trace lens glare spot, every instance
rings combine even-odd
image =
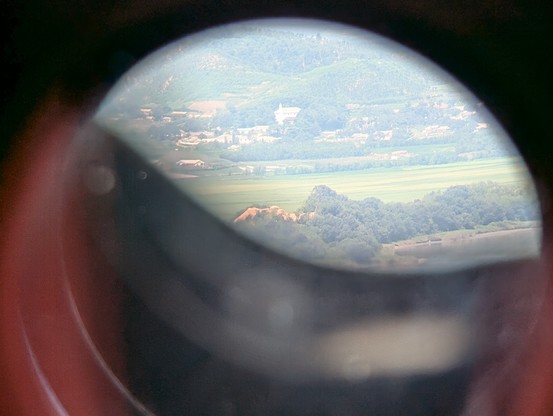
[[[90,166],[86,171],[84,179],[87,187],[90,192],[95,195],[103,195],[108,193],[114,189],[115,185],[115,176],[113,172],[109,167],[103,166]]]

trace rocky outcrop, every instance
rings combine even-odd
[[[252,220],[259,217],[267,217],[280,218],[285,221],[300,222],[304,221],[308,219],[313,219],[316,214],[313,212],[307,213],[303,213],[298,215],[295,213],[290,213],[283,209],[277,206],[272,206],[264,208],[252,207],[247,209],[233,221],[235,223],[243,221],[247,221]]]

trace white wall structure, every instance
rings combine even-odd
[[[297,115],[301,110],[301,108],[297,107],[282,107],[282,104],[279,104],[279,109],[274,112],[275,118],[278,124],[282,125],[286,119],[295,119]]]

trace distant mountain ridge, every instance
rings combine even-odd
[[[245,28],[245,32],[241,33],[235,29],[226,32],[222,29],[213,33],[215,38],[194,37],[166,50],[151,63],[148,70],[139,76],[133,71],[126,76],[122,99],[141,105],[167,105],[172,108],[184,108],[191,102],[201,100],[225,100],[237,106],[266,104],[277,105],[279,101],[304,107],[319,100],[333,100],[337,105],[344,106],[352,102],[367,103],[394,98],[420,96],[431,86],[445,81],[431,75],[399,50],[384,50],[378,44],[372,49],[367,46],[361,49],[355,44],[315,35],[311,36],[273,29]]]

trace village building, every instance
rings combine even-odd
[[[176,162],[177,166],[196,168],[204,168],[205,166],[205,162],[201,160],[193,160],[183,159]]]
[[[373,160],[383,161],[386,160],[396,160],[410,157],[412,156],[408,151],[404,150],[397,150],[399,151],[394,151],[390,153],[371,153],[368,155],[368,159]]]
[[[297,117],[298,113],[302,110],[298,107],[282,107],[282,104],[279,104],[279,108],[274,113],[275,119],[278,124],[281,125],[283,124],[285,120],[293,120]]]
[[[451,133],[450,127],[446,125],[433,125],[425,127],[421,130],[412,130],[412,134],[411,138],[417,140],[421,139],[425,139],[445,136]]]
[[[243,172],[247,174],[253,174],[255,169],[255,167],[250,165],[245,165],[247,166],[239,166],[238,168]]]
[[[269,143],[273,143],[282,139],[272,136],[259,136],[258,138],[258,142]]]
[[[454,116],[450,116],[450,119],[453,120],[465,120],[470,117],[476,114],[476,113],[477,112],[473,111],[462,110],[460,113]]]
[[[355,141],[365,141],[369,138],[369,134],[367,133],[355,133],[351,135],[352,140]]]
[[[176,143],[176,146],[181,147],[185,147],[196,146],[200,144],[201,142],[200,138],[194,137],[185,137],[187,138],[183,138],[179,139]]]
[[[323,131],[320,133],[320,137],[323,139],[334,138],[336,137],[336,131],[334,130],[330,130],[328,131]]]
[[[373,134],[375,140],[378,141],[390,141],[393,137],[393,130],[381,130],[383,131],[378,131]]]
[[[153,120],[152,108],[140,108],[140,111],[145,119],[152,120]]]
[[[188,107],[188,116],[191,118],[213,118],[216,114],[217,110],[223,110],[227,107],[224,101],[197,101],[192,103]]]
[[[397,160],[402,158],[406,158],[411,156],[411,154],[405,150],[397,150],[399,151],[394,151],[390,153],[390,160]]]
[[[171,117],[176,118],[180,118],[187,117],[189,113],[186,111],[172,111],[170,114]]]

